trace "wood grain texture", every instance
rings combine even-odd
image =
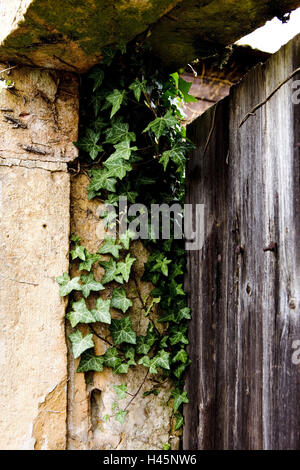
[[[292,102],[292,80],[281,88],[276,95],[239,129],[239,123],[251,108],[262,100],[300,64],[300,36],[298,36],[268,61],[252,70],[241,83],[232,89],[230,96],[217,105],[214,131],[204,156],[203,152],[213,119],[214,109],[208,111],[190,126],[189,132],[197,147],[191,156],[187,171],[187,203],[205,203],[205,243],[202,250],[188,253],[188,272],[186,282],[189,289],[192,318],[189,329],[191,364],[188,374],[186,387],[191,401],[185,410],[184,449],[300,449],[300,366],[292,363],[293,342],[300,339],[300,246],[299,242],[300,176],[299,160],[300,146],[300,106]]]

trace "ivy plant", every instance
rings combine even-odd
[[[187,139],[185,129],[181,124],[184,102],[195,101],[189,93],[191,84],[187,83],[176,73],[169,75],[141,44],[131,44],[128,49],[112,47],[105,50],[103,62],[92,70],[84,83],[80,138],[76,144],[80,151],[80,161],[89,168],[90,183],[88,190],[88,198],[116,205],[120,196],[126,196],[131,203],[141,203],[148,207],[152,204],[183,204],[186,154],[194,145]],[[107,366],[117,374],[126,375],[130,367],[142,364],[146,369],[145,382],[148,375],[160,374],[171,379],[175,385],[171,393],[176,421],[175,429],[179,430],[183,423],[182,406],[189,401],[184,388],[184,373],[190,362],[186,349],[188,343],[187,332],[190,310],[187,306],[183,283],[185,267],[185,252],[182,240],[158,240],[151,234],[145,244],[151,254],[145,266],[144,280],[153,283],[152,295],[143,302],[142,314],[149,319],[146,335],[137,335],[133,327],[130,314],[132,302],[127,295],[129,282],[135,260],[129,251],[135,234],[128,231],[113,237],[108,234],[95,253],[89,253],[76,235],[72,235],[70,255],[82,274],[71,279],[67,272],[58,278],[60,296],[70,295],[67,318],[74,330],[69,336],[75,358],[80,357],[78,372],[101,371]],[[114,386],[117,397],[111,415],[122,424],[126,418],[128,407],[141,388],[129,394],[126,385]],[[109,326],[110,339],[103,338],[108,348],[103,355],[97,356],[94,351],[94,323],[102,323]],[[117,227],[119,222],[114,216],[105,213],[104,220],[107,227]],[[154,304],[159,307],[159,322],[163,329],[158,329],[151,315]],[[95,279],[93,269],[98,264],[105,270],[102,279]],[[95,309],[89,309],[87,301],[90,296],[97,297]],[[90,325],[90,333],[83,335],[79,327],[80,323]],[[159,386],[145,392],[144,396],[159,394]],[[118,318],[112,318],[111,309],[118,311]],[[126,406],[122,404],[128,395],[130,399]]]

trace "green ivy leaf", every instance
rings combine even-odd
[[[172,391],[171,394],[174,399],[174,405],[173,403],[174,412],[176,413],[181,405],[185,403],[185,404],[189,403],[188,397],[186,392],[182,392],[178,389],[176,389]]]
[[[172,346],[177,344],[179,343],[188,344],[189,342],[186,336],[183,332],[179,330],[180,331],[176,331],[170,338],[170,343]]]
[[[126,345],[127,347],[127,349],[125,353],[125,358],[128,359],[128,363],[127,361],[128,366],[132,366],[136,365],[135,356],[135,349],[132,347],[128,347],[128,345]]]
[[[100,322],[104,323],[109,324],[111,323],[110,306],[110,300],[103,300],[100,296],[97,300],[96,305],[96,309],[92,309],[92,313],[95,322]]]
[[[116,190],[116,186],[117,180],[113,177],[113,173],[106,169],[98,170],[100,169],[94,169],[90,171],[91,181],[88,188],[89,192],[96,192],[100,190],[100,189],[104,189],[111,192],[115,192]]]
[[[72,311],[68,313],[67,312],[66,318],[70,321],[71,325],[73,328],[79,323],[92,323],[95,321],[93,316],[86,306],[85,300],[81,299],[80,301],[74,302],[72,304]]]
[[[80,330],[76,330],[75,332],[70,334],[69,338],[72,344],[72,349],[75,360],[77,358],[86,350],[94,347],[93,339],[93,335],[89,334],[84,337],[83,336]]]
[[[188,357],[187,352],[183,349],[182,349],[177,352],[177,354],[173,357],[172,362],[172,363],[179,362],[186,363],[188,361]]]
[[[124,161],[123,159],[119,157],[119,158],[114,157],[113,155],[107,159],[104,163],[104,165],[109,171],[111,175],[112,176],[120,179],[121,180],[125,177],[128,172],[131,171],[132,167],[129,163]]]
[[[158,354],[154,357],[151,360],[150,369],[149,367],[149,372],[154,374],[157,373],[157,367],[160,367],[167,370],[170,370],[170,353],[165,351],[166,350],[160,350]]]
[[[106,143],[110,143],[114,145],[119,143],[119,142],[127,140],[130,141],[135,141],[136,137],[135,133],[131,132],[129,132],[129,124],[122,121],[122,118],[116,118],[113,122],[111,127],[105,131]]]
[[[153,346],[157,339],[157,333],[155,332],[153,324],[149,322],[146,334],[145,336],[138,336],[137,339],[137,343],[136,350],[137,354],[142,354],[147,355],[150,350],[152,346]]]
[[[121,364],[117,366],[114,370],[114,374],[127,374],[129,369],[129,364],[127,363],[121,363]]]
[[[119,410],[116,414],[115,416],[115,420],[122,424],[124,424],[126,417],[127,411],[123,410]]]
[[[74,290],[80,291],[82,287],[79,283],[80,278],[76,277],[70,280],[70,276],[66,273],[64,273],[63,276],[60,276],[56,278],[56,280],[60,286],[59,293],[61,297],[67,296],[69,294]]]
[[[192,85],[192,82],[188,82],[183,79],[180,77],[179,76],[178,84],[178,88],[181,92],[183,96],[183,98],[186,103],[197,102],[197,99],[193,96],[189,94],[190,89]]]
[[[144,79],[141,83],[137,78],[129,87],[129,89],[133,91],[135,97],[138,102],[140,101],[141,94],[142,92],[146,92],[146,85],[147,81],[145,80]]]
[[[113,289],[113,293],[111,301],[111,307],[122,310],[123,313],[127,313],[126,312],[132,305],[132,301],[126,297],[126,293],[124,289],[123,288]]]
[[[90,72],[89,77],[89,78],[93,80],[94,84],[93,88],[93,92],[94,92],[102,85],[104,78],[104,71],[98,67],[96,67]]]
[[[152,273],[154,271],[161,271],[163,275],[168,276],[168,266],[172,261],[167,259],[166,257],[163,257],[163,259],[159,259],[154,265],[151,269]]]
[[[126,257],[124,262],[119,262],[117,266],[118,272],[118,273],[122,274],[123,278],[125,282],[128,282],[131,270],[131,268],[136,258],[131,257],[129,253]]]
[[[125,231],[127,232],[121,234],[119,237],[119,242],[123,245],[126,250],[129,250],[130,240],[134,239],[135,238],[135,234],[133,231],[129,230]]]
[[[147,127],[145,128],[143,132],[146,132],[152,130],[155,135],[156,138],[159,139],[163,133],[165,129],[176,126],[178,126],[178,121],[176,117],[173,114],[172,110],[168,110],[165,116],[157,118],[149,123]]]
[[[180,378],[187,367],[191,362],[192,361],[188,361],[186,364],[180,364],[173,372],[176,378],[180,379]]]
[[[175,431],[179,430],[182,427],[184,423],[184,419],[182,414],[181,413],[177,413],[176,416]]]
[[[187,319],[187,320],[191,319],[190,310],[190,308],[186,307],[179,309],[179,311],[177,317],[177,322],[179,322],[183,320],[183,319]]]
[[[117,263],[111,258],[108,262],[104,261],[100,262],[101,266],[105,267],[105,272],[102,278],[102,284],[106,284],[112,281],[117,281],[115,282],[123,283],[123,279],[122,276],[119,276],[119,272],[117,268]]]
[[[77,372],[86,372],[91,371],[102,372],[103,370],[103,366],[104,360],[103,356],[98,356],[94,355],[93,350],[88,350],[83,353],[81,357],[79,365],[77,369]]]
[[[131,156],[132,152],[138,150],[137,146],[131,147],[130,144],[131,144],[130,139],[127,135],[124,140],[123,140],[119,143],[115,145],[114,144],[115,152],[110,156],[110,160],[115,160],[119,161],[119,159],[125,160],[129,160]]]
[[[119,252],[122,248],[121,245],[117,244],[116,243],[116,239],[114,238],[106,238],[104,244],[99,248],[98,253],[103,254],[110,254],[114,256],[114,257],[118,259],[119,257]]]
[[[128,316],[119,320],[113,319],[111,323],[110,331],[115,345],[123,343],[136,344],[136,334],[133,329],[131,320],[129,316]]]
[[[84,261],[86,260],[86,250],[84,246],[76,245],[74,249],[69,251],[72,257],[72,261],[73,260],[78,258]]]
[[[122,91],[115,89],[114,88],[113,92],[106,96],[106,100],[112,105],[112,109],[111,111],[110,118],[112,118],[117,112],[120,108],[125,96],[126,92],[125,90]]]
[[[178,284],[173,278],[169,284],[170,291],[171,297],[174,297],[180,295],[185,295],[185,293],[182,287],[182,284]]]
[[[86,136],[76,143],[76,146],[80,149],[88,153],[92,159],[93,160],[95,160],[100,152],[103,151],[103,147],[101,145],[97,145],[100,137],[100,132],[96,132],[91,129],[87,129],[86,134]]]
[[[114,389],[117,395],[119,400],[126,398],[128,390],[128,389],[127,385],[123,383],[124,384],[118,385],[113,386]]]
[[[95,254],[86,253],[86,260],[80,263],[79,268],[80,271],[85,270],[90,272],[92,268],[93,264],[100,260],[101,257],[99,255]]]
[[[88,275],[81,275],[80,278],[82,282],[81,290],[83,294],[83,295],[86,299],[90,294],[91,291],[99,291],[104,290],[104,289],[103,285],[99,282],[96,281],[93,274],[89,273]]]
[[[108,367],[113,369],[117,368],[120,364],[122,362],[117,349],[118,348],[112,347],[108,349],[103,356],[104,364],[105,367]]]

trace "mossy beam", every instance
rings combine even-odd
[[[196,58],[208,56],[220,50],[275,16],[281,17],[286,13],[300,6],[300,0],[263,0],[259,2],[255,0],[202,0],[60,0],[12,0],[8,4],[5,0],[0,0],[1,27],[0,32],[0,59],[7,62],[28,64],[38,66],[76,71],[80,73],[85,72],[95,64],[101,61],[103,48],[108,45],[131,41],[137,36],[147,31],[147,41],[152,45],[154,54],[160,57],[165,65],[175,68]]]

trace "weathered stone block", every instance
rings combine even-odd
[[[2,382],[0,392],[0,449],[64,449],[66,438],[66,395],[67,365],[64,326],[65,302],[59,298],[56,277],[68,269],[69,229],[69,174],[59,171],[53,172],[36,168],[30,168],[0,166],[0,244],[1,250],[0,273],[0,366]]]
[[[78,125],[78,80],[76,74],[21,67],[17,67],[0,75],[0,79],[6,79],[14,82],[14,88],[2,90],[0,94],[0,157],[4,158],[26,160],[37,160],[45,162],[68,162],[74,160],[79,153],[73,143],[77,139]],[[0,71],[6,68],[5,64],[0,64]]]

